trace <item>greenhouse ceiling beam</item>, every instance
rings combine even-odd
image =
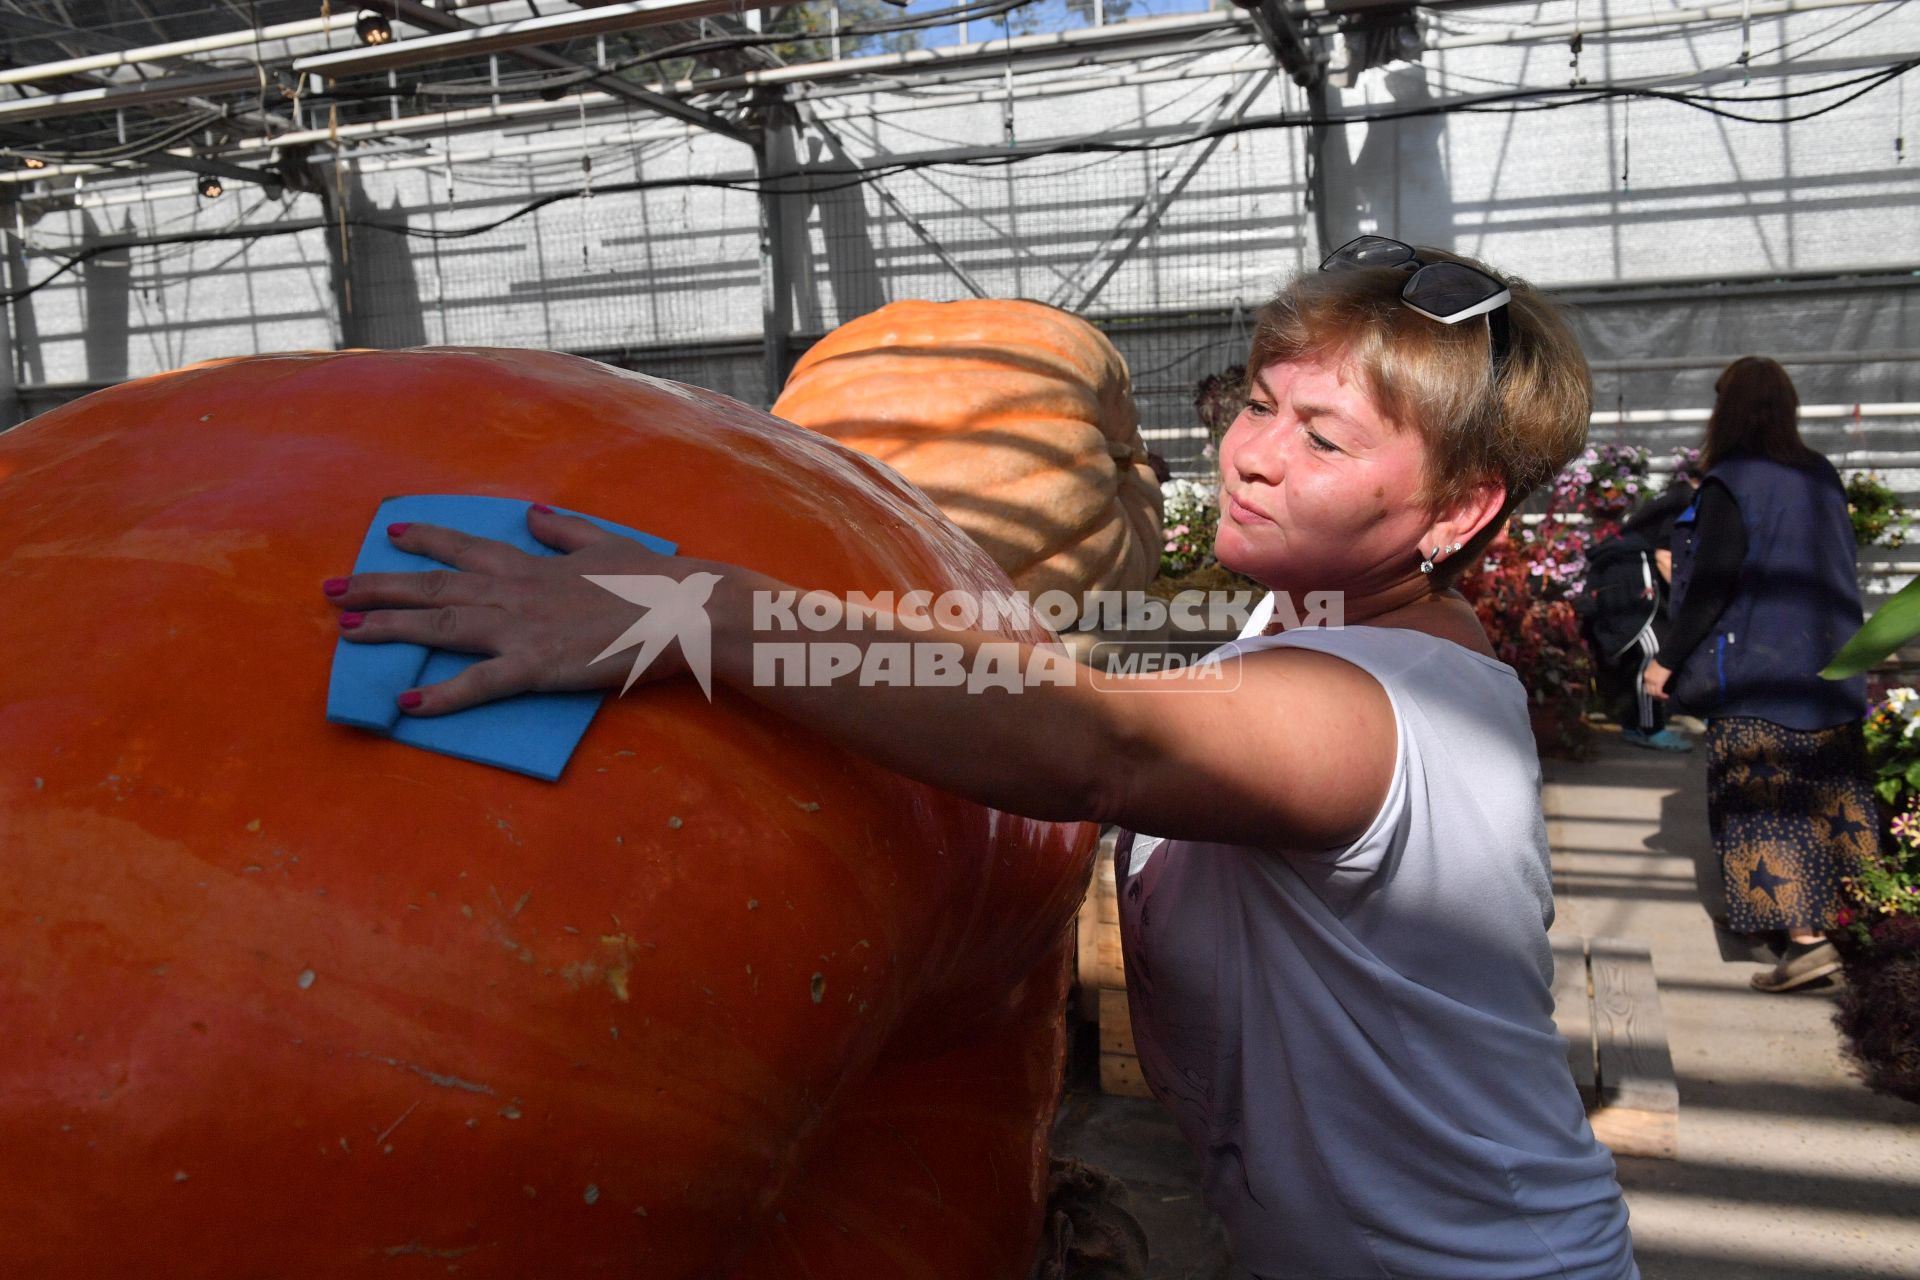
[[[350,5],[332,16],[269,26],[257,31],[237,30],[214,35],[0,70],[0,85],[28,83],[79,73],[108,71],[267,42],[327,34],[337,28],[351,29],[355,21],[355,9]]]
[[[254,68],[238,71],[177,75],[149,81],[84,89],[0,102],[0,126],[122,108],[165,104],[193,98],[256,89],[260,81]]]
[[[110,83],[87,71],[68,71],[62,78],[84,86],[31,98],[11,98],[0,103],[0,126],[102,108],[102,102],[109,107],[145,106],[159,102],[179,102],[208,111],[219,111],[227,121],[237,121],[256,129],[284,129],[287,123],[278,117],[214,102],[208,95],[240,88],[255,88],[259,82],[258,71],[235,71],[216,80],[184,85],[186,93],[147,92],[151,84],[176,84],[191,77],[176,77],[167,81],[136,81],[124,84]],[[57,104],[42,111],[45,104]]]
[[[646,26],[781,6],[793,0],[630,0],[624,3],[455,30],[410,40],[324,53],[294,59],[293,70],[331,78],[383,72],[407,66],[461,59],[630,30]]]
[[[1237,45],[1247,56],[1230,64],[1198,70],[1188,67],[1143,74],[1077,78],[1017,84],[1012,97],[1017,101],[1037,101],[1089,92],[1173,82],[1188,83],[1227,76],[1238,76],[1265,68],[1265,51],[1251,45]],[[909,82],[890,82],[876,87],[847,87],[807,96],[808,114],[822,122],[834,124],[1007,100],[1004,88],[901,102],[888,102],[884,107],[821,110],[817,104],[903,87]],[[453,163],[486,163],[504,159],[579,152],[583,144],[578,138],[548,138],[542,141],[490,146],[452,154]],[[585,141],[587,149],[654,141],[679,141],[698,136],[700,129],[681,126],[636,128],[629,121]],[[444,152],[357,160],[361,173],[372,173],[444,166],[448,158]],[[985,75],[977,69],[951,81],[963,83]]]
[[[539,141],[483,146],[465,150],[394,153],[355,156],[354,165],[361,174],[419,170],[529,158],[653,142],[684,142],[707,131],[701,126],[676,123],[637,128],[629,121],[589,137],[546,137]],[[1063,80],[1017,86],[1014,97],[1020,101],[1036,101],[1088,92],[1172,82],[1188,83],[1227,76],[1241,76],[1267,67],[1265,50],[1241,45],[1248,57],[1230,64],[1201,70],[1183,68],[1139,75]],[[1006,99],[1003,89],[940,98],[889,104],[883,109],[820,110],[815,104],[875,90],[850,88],[807,98],[810,114],[823,123],[837,124]],[[57,200],[72,207],[112,207],[191,191],[117,190],[107,194],[74,197],[71,188],[23,194],[25,200]],[[107,173],[112,165],[59,165],[35,172],[36,178]]]
[[[1660,13],[1621,17],[1602,16],[1587,22],[1544,25],[1525,25],[1469,35],[1439,37],[1428,41],[1425,47],[1440,50],[1481,46],[1563,41],[1578,33],[1588,40],[1597,40],[1615,31],[1633,31],[1714,21],[1736,21],[1847,7],[1863,7],[1888,3],[1902,4],[1906,0],[1761,0],[1748,6],[1734,2],[1668,10]]]
[[[752,141],[752,132],[717,114],[642,87],[616,74],[601,72],[583,81],[612,96],[743,142]],[[443,32],[470,31],[480,29],[454,14],[431,8],[417,0],[386,0],[397,16],[414,25]],[[521,48],[511,54],[522,63],[549,70],[576,73],[595,70],[544,48]]]
[[[543,102],[514,104],[340,126],[340,140],[403,142],[410,134],[441,135],[461,134],[580,114],[577,100],[561,104]],[[1016,83],[1011,96],[1016,101],[1035,101],[1104,89],[1237,75],[1258,68],[1241,63],[1199,71],[1183,68],[1152,73]],[[809,102],[833,101],[923,84],[957,84],[1004,75],[1004,71],[977,67],[922,79],[892,81],[874,85],[846,86],[807,96]],[[325,128],[239,140],[225,148],[228,154],[327,142],[335,135]],[[1008,99],[1004,88],[887,105],[883,114],[898,114]],[[111,167],[97,164],[52,164],[38,171],[0,171],[0,189],[7,184],[29,184],[47,178],[105,173]],[[467,161],[477,162],[493,155],[512,156],[578,149],[577,141],[564,141],[466,154]],[[363,172],[443,165],[444,154],[387,159],[376,155]],[[587,100],[588,115],[597,118],[620,107],[618,99],[596,94]],[[682,139],[698,135],[677,129],[622,133],[638,141],[660,138]],[[876,110],[850,109],[821,113],[831,123],[872,118]],[[1265,57],[1259,45],[1225,42],[1205,52],[1243,51],[1249,57]],[[1042,70],[1073,69],[1085,65],[1075,60],[1057,68],[1043,65]],[[589,144],[604,146],[611,138]]]
[[[289,65],[294,74],[317,74],[327,78],[389,70],[401,66],[481,55],[686,19],[783,4],[789,0],[635,0],[592,10],[502,23],[392,43],[297,57]],[[259,72],[254,67],[229,71],[186,74],[0,102],[0,126],[106,110],[141,107],[258,88]]]
[[[886,165],[905,164],[918,165],[1003,157],[1009,154],[1006,148],[975,146],[886,155],[883,161]],[[1100,133],[1097,138],[1103,142],[1157,141],[1191,134],[1191,124],[1181,123],[1110,130]],[[701,178],[707,181],[747,183],[759,176],[753,168],[729,168],[702,173]],[[1012,150],[1012,154],[1045,154],[1049,146],[1073,139],[1056,139]],[[781,193],[787,195],[806,195],[802,181],[809,175],[804,170],[780,175],[793,180],[794,189]],[[622,183],[612,182],[603,185],[595,183],[595,197],[619,191]],[[0,186],[19,177],[18,173],[0,173]],[[74,194],[69,190],[48,194],[56,198]],[[50,168],[38,174],[42,178],[53,172]]]
[[[403,142],[413,135],[446,136],[558,118],[579,117],[583,102],[588,115],[625,109],[627,104],[611,95],[597,92],[562,103],[541,101],[484,106],[343,125],[335,129],[321,127],[239,139],[223,148],[228,155],[334,142]],[[30,183],[49,178],[105,172],[106,166],[90,164],[50,164],[44,170],[0,170],[0,185]]]
[[[1727,82],[1765,79],[1788,80],[1794,78],[1882,68],[1920,59],[1920,51],[1888,51],[1825,59],[1797,59],[1743,67],[1736,63],[1723,66],[1598,82],[1580,86],[1585,91],[1612,89],[1632,90],[1708,86]],[[934,79],[888,82],[893,87],[909,87],[923,83],[955,83],[998,76],[1002,74],[987,66]],[[1510,96],[1510,89],[1436,99],[1436,105],[1458,104],[1463,106],[1500,101]],[[1016,101],[1026,96],[1048,96],[1044,87],[1062,82],[1048,81],[1029,86],[1017,85],[1011,95]],[[1369,107],[1361,106],[1344,116],[1336,111],[1329,119],[1336,124],[1364,122]],[[809,96],[810,100],[854,96],[868,90],[864,85]],[[1544,94],[1566,91],[1565,84],[1530,85],[1531,89]],[[989,101],[1003,100],[1008,94],[990,91],[976,96]],[[1222,50],[1234,48],[1259,49],[1257,45],[1234,46],[1230,44],[1217,47]],[[1126,85],[1138,82],[1131,78],[1123,78]]]
[[[1029,61],[1083,51],[1090,57],[1111,53],[1139,57],[1138,45],[1162,43],[1198,34],[1236,28],[1253,31],[1252,19],[1238,12],[1215,12],[1131,21],[1114,25],[949,46],[790,65],[677,84],[695,92],[713,92],[774,85],[818,83],[891,71],[913,72],[928,68],[977,63],[990,64],[996,74]]]
[[[721,77],[648,84],[648,90],[682,97],[738,89],[780,73],[786,82],[807,82],[810,68],[824,67],[823,79],[837,80],[885,72],[898,72],[913,76],[928,68],[981,63],[980,74],[1003,74],[1007,66],[1048,68],[1124,62],[1146,54],[1140,46],[1185,40],[1197,35],[1252,31],[1251,22],[1239,13],[1210,13],[1128,23],[1124,39],[1108,35],[1104,48],[1089,38],[1103,29],[992,41],[946,49],[912,51],[923,56],[887,54]],[[577,115],[584,104],[586,111],[622,109],[623,103],[609,94],[594,91],[565,102],[535,101],[493,104],[340,125],[337,129],[315,128],[237,140],[224,148],[230,152],[353,140],[367,140],[464,131]],[[55,176],[55,167],[36,173],[0,172],[0,185]],[[245,71],[243,88],[258,84],[254,71]],[[59,172],[88,172],[87,166],[58,166]]]
[[[1158,83],[1185,82],[1246,73],[1268,66],[1266,49],[1238,42],[1219,46],[1211,52],[1238,48],[1247,56],[1228,64],[1199,70],[1188,67],[1135,74],[1083,76],[1017,84],[1011,96],[1016,101],[1032,101],[1119,88],[1130,88]],[[1008,100],[1008,95],[1003,87],[886,104],[884,108],[842,111],[822,118],[833,120],[848,120]],[[807,101],[817,103],[934,85],[970,83],[991,74],[980,68],[961,73],[838,88],[807,95]]]
[[[579,115],[579,103],[528,102],[339,126],[338,135],[341,140],[400,142],[415,134],[442,136]],[[1588,85],[1589,91],[1711,85],[1745,78],[1776,79],[1878,68],[1920,57],[1920,51],[1892,51],[1871,55],[1707,70]],[[0,170],[0,189],[66,176],[81,176],[126,171],[93,164],[50,164],[43,170]],[[227,155],[326,142],[334,135],[324,128],[240,140],[223,148]],[[1016,85],[1012,96],[1017,100],[1050,96],[1060,81],[1030,86]],[[610,96],[595,94],[586,101],[587,113],[618,111],[624,104]],[[1504,98],[1501,93],[1446,98],[1440,105],[1468,106]],[[848,111],[825,117],[833,122],[873,113]],[[1309,124],[1305,117],[1272,117],[1270,123]],[[1364,119],[1333,115],[1327,121],[1333,127]],[[985,94],[983,100],[1000,101],[1006,94]],[[936,101],[925,104],[929,109],[950,104]]]

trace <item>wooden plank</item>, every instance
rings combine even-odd
[[[1093,985],[1102,988],[1123,989],[1125,985],[1125,970],[1118,924],[1100,923],[1096,925]]]
[[[1097,911],[1097,919],[1103,923],[1118,926],[1119,914],[1115,875],[1112,857],[1113,842],[1109,839],[1102,842],[1102,849],[1095,873],[1093,890]]]
[[[1083,989],[1096,988],[1098,923],[1094,898],[1097,880],[1089,886],[1088,894],[1081,904],[1075,923],[1076,981]]]
[[[1100,989],[1099,996],[1098,1029],[1101,1053],[1112,1053],[1130,1057],[1137,1055],[1131,1027],[1127,994],[1124,990]]]
[[[1112,862],[1117,830],[1109,830],[1102,835],[1098,845],[1092,877],[1077,916],[1076,961],[1076,981],[1084,988],[1093,989],[1113,983],[1103,983],[1099,958],[1099,940],[1106,931],[1102,926],[1103,920],[1117,926],[1117,909]]]
[[[1589,1121],[1596,1138],[1616,1155],[1677,1160],[1677,1113],[1606,1106],[1589,1114]]]
[[[1555,1025],[1566,1040],[1569,1067],[1584,1106],[1590,1111],[1595,1105],[1597,1072],[1588,966],[1587,941],[1583,936],[1551,938],[1554,967],[1553,997]]]
[[[1591,1117],[1596,1135],[1618,1154],[1677,1158],[1678,1093],[1650,953],[1644,945],[1617,939],[1593,938],[1587,944],[1592,987],[1598,1106]]]
[[[1152,1096],[1141,1074],[1137,1058],[1126,1055],[1102,1053],[1100,1059],[1100,1076],[1102,1093],[1145,1098]]]

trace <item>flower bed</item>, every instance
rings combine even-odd
[[[1183,478],[1166,481],[1161,485],[1163,509],[1162,525],[1164,541],[1160,561],[1160,577],[1175,578],[1214,564],[1213,548],[1219,517],[1217,484]]]
[[[1555,478],[1553,486],[1553,510],[1585,514],[1598,530],[1595,540],[1616,531],[1620,521],[1639,504],[1659,492],[1659,485],[1649,477],[1649,452],[1641,446],[1626,444],[1603,444],[1589,446]]]
[[[1835,1019],[1865,1080],[1873,1089],[1920,1103],[1920,692],[1899,687],[1873,708],[1863,727],[1876,792],[1888,816],[1881,856],[1858,865],[1843,881],[1849,899],[1831,936],[1841,952],[1848,981]]]
[[[1475,608],[1499,659],[1515,669],[1528,693],[1537,744],[1543,754],[1577,759],[1592,753],[1591,735],[1583,715],[1593,675],[1592,661],[1568,592],[1569,570],[1582,561],[1580,548],[1563,526],[1544,523],[1533,530],[1511,527],[1489,546],[1481,566],[1460,579],[1461,592]]]
[[[1870,941],[1860,945],[1839,945],[1848,985],[1840,996],[1835,1021],[1865,1083],[1874,1090],[1920,1104],[1920,918],[1902,914],[1881,920],[1864,930]]]

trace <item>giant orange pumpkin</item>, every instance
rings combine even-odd
[[[1143,590],[1157,573],[1161,548],[1161,493],[1141,437],[1125,361],[1099,330],[1073,315],[1042,304],[1003,300],[895,302],[837,328],[801,356],[772,412],[884,461],[917,486],[996,559],[1018,586],[1029,591]]]
[[[605,705],[558,785],[402,747],[322,720],[335,620],[317,584],[346,569],[381,496],[463,491],[544,499],[661,533],[683,549],[833,591],[1006,587],[992,563],[916,494],[861,456],[712,394],[542,352],[432,350],[263,357],[197,367],[95,394],[0,437],[0,1276],[586,1276],[969,1280],[1024,1276],[1040,1223],[1048,1124],[1059,1080],[1064,929],[1086,879],[1093,832],[995,813],[855,759],[723,688],[709,705],[690,680],[646,688]]]

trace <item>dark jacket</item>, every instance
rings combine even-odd
[[[1666,632],[1668,588],[1656,565],[1654,552],[1669,549],[1674,523],[1691,503],[1693,487],[1678,479],[1665,492],[1642,505],[1624,521],[1618,533],[1593,545],[1586,554],[1585,588],[1574,603],[1587,628],[1588,637],[1601,663],[1616,661],[1643,636],[1651,636],[1648,652],[1656,651]]]
[[[1817,454],[1811,465],[1796,467],[1755,456],[1736,456],[1714,467],[1703,485],[1723,485],[1737,503],[1747,546],[1733,598],[1705,636],[1677,668],[1668,692],[1689,711],[1712,717],[1754,716],[1794,730],[1813,731],[1860,719],[1865,715],[1864,678],[1827,682],[1816,675],[1862,624],[1853,535],[1843,484],[1831,464]],[[1671,617],[1682,611],[1698,550],[1698,530],[1687,515],[1675,526]]]
[[[1662,630],[1665,619],[1665,589],[1654,560],[1655,545],[1645,536],[1623,532],[1597,544],[1587,552],[1586,588],[1575,602],[1577,612],[1585,619],[1596,656],[1603,662],[1615,661],[1651,628]]]

